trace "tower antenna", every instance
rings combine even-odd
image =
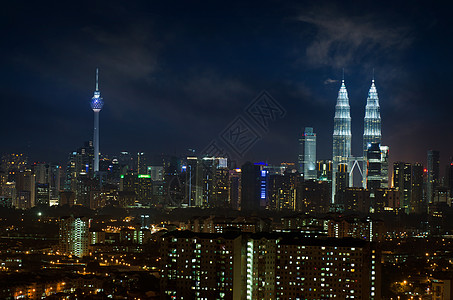
[[[342,83],[344,83],[344,68],[342,68]]]
[[[375,70],[373,67],[372,81],[373,83],[375,80]]]
[[[99,87],[98,89],[99,86],[98,84],[99,72],[99,68],[96,68],[96,91],[99,91]]]

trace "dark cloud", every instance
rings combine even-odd
[[[298,20],[314,27],[315,33],[306,50],[306,61],[310,64],[316,66],[332,66],[337,68],[341,68],[358,64],[369,63],[369,57],[383,57],[394,56],[400,54],[411,45],[414,39],[412,32],[415,29],[409,24],[398,24],[395,20],[384,19],[375,12],[369,13],[366,12],[357,16],[353,15],[349,15],[335,5],[330,5],[327,9],[325,6],[315,7],[311,13],[305,12],[299,16]]]
[[[247,159],[268,159],[274,162],[295,160],[297,150],[297,139],[305,126],[314,127],[318,137],[318,157],[325,158],[331,157],[334,108],[343,68],[350,99],[353,128],[353,152],[360,151],[364,109],[373,69],[380,98],[384,142],[390,146],[392,160],[425,160],[427,148],[439,148],[444,158],[452,153],[453,144],[445,129],[453,127],[448,112],[453,109],[453,94],[448,88],[452,80],[452,45],[447,37],[453,33],[446,7],[438,4],[429,8],[417,1],[410,4],[353,2],[277,2],[273,1],[217,3],[153,2],[146,1],[81,3],[76,5],[8,2],[2,11],[0,30],[2,34],[0,88],[0,125],[3,130],[3,142],[0,152],[31,151],[33,159],[65,161],[67,154],[92,136],[92,116],[89,104],[94,88],[94,69],[101,67],[101,92],[105,102],[101,117],[101,150],[109,155],[125,149],[155,153],[182,153],[188,148],[201,149],[221,132],[263,90],[268,90],[287,112],[285,118],[274,123],[262,138],[247,154]]]

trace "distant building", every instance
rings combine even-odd
[[[253,164],[247,161],[241,168],[241,210],[249,211],[258,210],[262,207],[262,204],[266,202],[267,198],[267,171],[262,170],[262,166]]]
[[[298,167],[298,171],[303,174],[305,179],[317,179],[316,160],[316,133],[313,132],[313,128],[309,127],[305,127],[305,131],[303,135],[299,140],[299,146]]]
[[[232,208],[236,210],[240,209],[241,199],[241,176],[242,170],[240,169],[234,169],[229,171],[229,202]]]
[[[427,186],[427,200],[428,204],[433,202],[433,198],[434,192],[436,188],[439,184],[440,174],[440,156],[439,151],[431,150],[428,151],[427,167],[428,171]]]
[[[343,202],[344,192],[349,186],[349,175],[348,164],[344,163],[337,165],[335,184],[335,204],[340,204]]]
[[[332,173],[333,175],[332,168],[332,161],[330,160],[318,160],[317,163],[317,177],[316,179],[323,181],[332,181]]]
[[[381,187],[384,188],[389,188],[389,146],[380,146],[381,152]]]
[[[28,209],[35,206],[36,195],[35,180],[35,176],[31,170],[27,169],[16,174],[16,183],[15,187],[16,191],[16,198],[13,204],[17,208],[24,209]]]
[[[412,182],[411,187],[412,188],[411,195],[410,212],[418,214],[425,213],[427,212],[427,206],[425,201],[423,192],[424,178],[424,170],[423,165],[419,163],[412,164],[412,174],[411,178]]]
[[[280,210],[296,210],[296,198],[297,182],[300,176],[296,173],[286,173],[283,175],[275,174],[269,176],[269,200],[271,209]]]
[[[410,209],[411,194],[412,188],[412,178],[411,180],[412,172],[412,165],[409,163],[399,162],[395,162],[393,168],[393,187],[399,191],[400,195],[399,200],[400,198],[400,207],[404,212],[409,213]]]
[[[374,197],[374,192],[375,194],[376,189],[381,188],[382,173],[381,162],[381,151],[379,143],[369,143],[366,153],[367,157],[366,156],[367,161],[366,176],[366,188],[370,191],[371,197]]]
[[[229,181],[229,171],[227,165],[227,158],[217,157],[205,157],[201,158],[195,157],[187,157],[187,165],[185,166],[186,182],[184,193],[188,199],[188,206],[209,207],[228,207],[229,205],[228,187]]]
[[[297,196],[296,209],[298,211],[312,213],[321,214],[329,212],[329,210],[331,203],[331,182],[327,181],[309,180],[301,181],[303,180],[297,180],[297,189],[296,198]]]
[[[338,203],[343,205],[344,211],[357,212],[365,213],[369,213],[371,205],[370,190],[359,187],[346,187],[342,192],[342,200]]]
[[[382,188],[375,191],[374,206],[374,212],[378,213],[387,212],[398,212],[400,209],[400,194],[399,190],[393,189]]]

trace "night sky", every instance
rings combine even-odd
[[[305,126],[313,127],[318,139],[318,158],[331,158],[334,109],[343,69],[350,100],[353,132],[353,155],[361,155],[364,111],[374,68],[381,108],[383,144],[390,146],[391,161],[426,162],[427,149],[439,149],[443,165],[453,153],[452,83],[453,79],[453,27],[451,15],[452,7],[436,2],[406,2],[398,4],[382,1],[332,2],[320,1],[302,2],[260,1],[252,2],[208,1],[204,2],[174,1],[71,1],[10,1],[2,3],[0,13],[1,46],[0,101],[1,152],[25,152],[35,161],[65,162],[69,152],[74,151],[93,136],[93,113],[89,105],[95,86],[95,68],[100,67],[100,88],[105,104],[100,116],[101,152],[114,155],[123,150],[134,152],[185,154],[188,148],[201,150],[221,133],[264,89],[287,111],[285,116],[270,122],[268,130],[241,159],[274,163],[296,160],[297,140]]]

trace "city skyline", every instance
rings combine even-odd
[[[4,129],[4,153],[20,152],[31,154],[31,160],[64,162],[70,152],[92,137],[93,116],[89,106],[94,70],[98,65],[103,72],[103,94],[110,103],[103,109],[101,147],[102,153],[114,154],[126,149],[133,152],[184,154],[187,148],[201,150],[212,140],[264,89],[287,111],[286,116],[270,125],[268,132],[244,155],[243,160],[278,162],[297,160],[297,142],[305,127],[313,127],[317,135],[317,158],[332,158],[331,150],[334,108],[343,68],[350,98],[352,127],[352,156],[361,156],[364,110],[373,67],[381,106],[383,144],[390,146],[390,161],[425,162],[428,149],[440,150],[441,166],[447,163],[453,146],[443,130],[451,126],[448,116],[450,109],[449,75],[438,65],[451,63],[448,53],[451,45],[441,37],[452,29],[441,7],[435,7],[426,14],[418,2],[403,16],[402,6],[395,4],[390,7],[346,4],[340,7],[333,3],[324,6],[292,3],[279,6],[271,1],[257,6],[247,4],[224,7],[213,5],[203,7],[175,2],[175,8],[160,4],[109,5],[90,8],[84,5],[72,11],[57,7],[48,10],[31,3],[29,7],[9,3],[5,11],[14,16],[23,15],[28,21],[7,32],[5,42],[13,46],[2,48],[3,73],[0,100],[18,114],[3,111],[1,124]],[[4,17],[2,29],[12,29],[13,19]],[[359,10],[368,18],[358,17]],[[331,15],[337,16],[336,20],[328,20]],[[184,13],[185,8],[194,16]],[[30,27],[34,20],[36,29]],[[114,18],[118,25],[111,24]]]

